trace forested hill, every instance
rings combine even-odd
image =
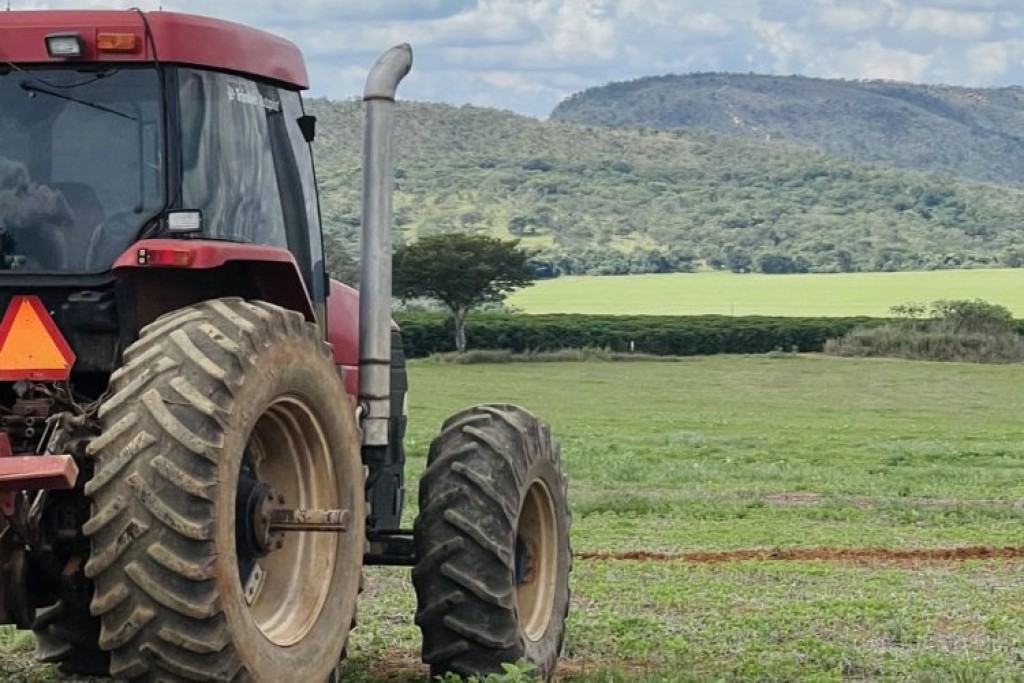
[[[813,151],[757,142],[686,133],[594,128],[533,119],[490,109],[401,102],[397,112],[396,223],[404,240],[451,230],[523,237],[525,244],[544,250],[539,262],[551,273],[612,273],[678,270],[696,262],[737,270],[791,271],[902,270],[987,264],[1019,265],[1024,263],[1024,191],[857,163]],[[325,221],[336,271],[343,246],[354,254],[359,226],[361,108],[358,103],[312,100],[308,107],[319,119],[316,147]]]
[[[803,77],[706,73],[645,78],[588,89],[560,103],[551,114],[555,120],[595,125],[710,132],[743,139],[802,145],[854,159],[881,162],[899,167],[929,170],[981,181],[1024,185],[1024,87],[970,88],[910,84],[887,81],[828,80]]]

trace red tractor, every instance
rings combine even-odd
[[[562,648],[569,597],[569,515],[558,447],[545,424],[518,406],[488,403],[451,416],[431,446],[414,529],[402,529],[406,376],[399,333],[390,320],[393,103],[397,86],[412,66],[409,46],[393,47],[373,67],[366,84],[361,292],[327,278],[311,144],[316,128],[300,97],[308,78],[300,52],[286,40],[232,23],[183,14],[133,11],[32,11],[0,13],[0,523],[0,622],[35,630],[39,657],[69,671],[137,680],[324,681],[340,661],[354,621],[363,565],[412,565],[425,660],[433,673],[481,674],[525,658],[549,678]]]

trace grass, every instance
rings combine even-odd
[[[927,303],[940,299],[981,299],[1006,306],[1018,317],[1024,317],[1024,269],[980,269],[917,272],[789,275],[737,274],[716,272],[598,277],[570,277],[541,281],[512,295],[508,303],[529,313],[692,315],[700,314],[807,316],[888,316],[890,306],[913,301]]]
[[[55,668],[51,666],[38,664],[33,657],[34,641],[30,633],[17,631],[10,627],[0,625],[0,680],[7,681],[15,681],[19,683],[47,683],[60,680]]]
[[[498,399],[522,403],[550,420],[563,443],[574,511],[573,544],[577,551],[708,551],[751,548],[1008,546],[1020,544],[1024,507],[1024,422],[1020,421],[1024,367],[838,359],[817,356],[696,358],[672,363],[576,363],[470,365],[413,364],[411,377],[410,472],[422,470],[426,447],[444,417],[468,404]],[[577,561],[573,579],[574,601],[565,671],[573,681],[648,680],[1017,680],[1024,620],[1024,574],[1018,561],[999,561],[905,567],[814,562],[751,562],[712,564]],[[356,636],[360,667],[373,667],[392,658],[415,663],[417,643],[411,591],[402,572],[375,569],[369,582],[389,597],[381,602],[363,601],[363,624],[375,622],[371,612],[388,615],[389,627]],[[397,680],[413,680],[417,668],[396,671]]]
[[[499,400],[523,403],[551,421],[562,442],[574,513],[573,544],[576,551],[656,550],[682,552],[761,548],[1020,546],[1024,495],[1024,367],[830,358],[819,356],[757,357],[697,357],[670,363],[577,362],[450,365],[416,362],[411,365],[410,427],[408,437],[410,489],[424,466],[427,447],[444,417],[471,403]],[[1024,561],[931,562],[751,561],[715,563],[577,560],[573,575],[573,605],[562,675],[568,681],[830,681],[834,680],[971,681],[1024,680],[1018,665],[1024,650]],[[353,681],[425,681],[425,671],[418,659],[419,635],[413,622],[414,598],[407,569],[371,568],[346,674]],[[24,660],[21,654],[3,657],[5,667]]]

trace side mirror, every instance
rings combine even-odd
[[[303,115],[296,120],[304,138],[307,143],[312,143],[315,137],[316,129],[316,117],[311,115]]]

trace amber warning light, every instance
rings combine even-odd
[[[45,381],[60,381],[68,379],[75,360],[75,355],[40,299],[35,296],[14,296],[10,303],[0,325],[0,381],[40,380]]]
[[[99,33],[96,40],[97,50],[101,52],[126,53],[133,53],[138,50],[140,43],[138,36],[133,34],[115,33]]]

